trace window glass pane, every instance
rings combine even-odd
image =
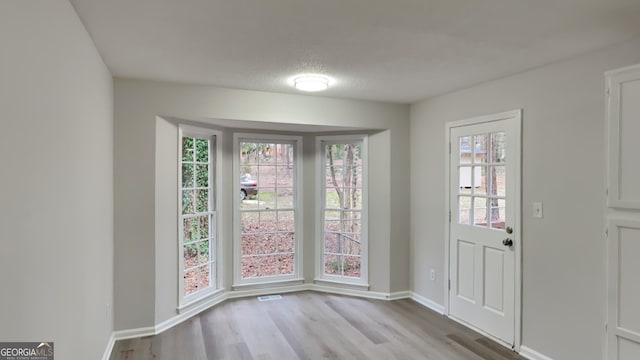
[[[461,193],[471,193],[472,183],[472,171],[473,167],[469,166],[461,166],[459,169],[459,184],[461,191]]]
[[[327,187],[325,198],[325,207],[329,209],[338,209],[342,208],[341,206],[340,197],[338,196],[338,192],[331,188]]]
[[[497,132],[491,134],[491,161],[495,163],[502,163],[506,162],[506,136],[505,132]]]
[[[260,165],[258,168],[258,179],[260,187],[274,187],[276,184],[276,167],[274,166]]]
[[[209,210],[209,199],[208,194],[209,194],[208,190],[201,189],[203,190],[196,190],[197,192],[196,207],[195,211],[199,213],[206,212]]]
[[[196,292],[198,289],[198,271],[196,267],[195,269],[189,270],[185,272],[184,277],[184,291],[185,295],[189,295]]]
[[[341,248],[340,237],[339,233],[331,232],[325,232],[324,235],[324,251],[325,253],[329,253],[336,254],[341,252]]]
[[[242,278],[250,278],[258,276],[258,271],[260,263],[260,257],[256,256],[247,256],[241,258],[241,272]]]
[[[195,140],[196,144],[196,161],[201,162],[208,162],[209,160],[209,141],[206,139],[197,139]]]
[[[278,258],[278,271],[280,275],[292,275],[294,272],[294,255],[292,254],[285,254],[283,255],[279,255]]]
[[[197,244],[193,243],[192,244],[188,244],[183,246],[183,253],[184,269],[187,270],[191,268],[195,267],[198,265],[197,250]]]
[[[459,224],[470,225],[471,223],[471,207],[472,197],[468,196],[459,196],[459,211],[458,222]]]
[[[197,240],[198,238],[198,228],[197,219],[195,218],[187,218],[183,219],[183,239],[185,243],[191,242]]]
[[[211,266],[208,264],[201,267],[200,266],[199,272],[200,272],[199,276],[200,280],[200,284],[199,288],[202,290],[207,288],[211,285],[210,284]]]
[[[261,236],[257,234],[252,234],[250,235],[242,235],[242,246],[241,251],[242,255],[259,255],[259,241]]]
[[[505,166],[490,166],[490,175],[492,180],[491,185],[491,190],[490,194],[494,196],[505,196],[506,192],[506,177]]]
[[[488,180],[487,173],[487,166],[476,166],[473,168],[474,174],[474,193],[476,194],[483,195],[487,195]]]
[[[276,235],[275,233],[263,233],[261,236],[259,250],[260,254],[271,254],[277,252]]]
[[[276,250],[280,253],[293,253],[294,251],[294,241],[295,237],[293,232],[281,232],[277,234],[278,244],[278,250]]]
[[[182,161],[194,161],[194,139],[189,137],[183,137],[182,140]]]
[[[288,165],[280,165],[276,167],[276,185],[284,187],[293,187],[293,179],[294,177],[292,164]]]
[[[260,155],[260,149],[257,143],[241,142],[240,145],[240,157],[241,157],[240,161],[242,165],[254,165],[258,163],[258,159]],[[253,173],[254,175],[258,173]]]
[[[467,136],[464,136],[459,138],[459,144],[460,164],[471,164],[471,160],[473,156],[473,150],[471,146],[471,137]]]
[[[504,215],[505,217],[506,201],[503,199],[490,199],[491,217],[491,227],[497,229],[505,229],[505,220]]]
[[[259,227],[260,213],[258,212],[243,212],[241,215],[241,229],[242,233],[251,233],[259,231]]]
[[[350,188],[344,188],[343,191],[343,200],[342,198],[343,209],[361,209],[362,205],[362,189]]]
[[[195,210],[196,190],[185,190],[183,191],[182,208],[182,213],[185,214],[192,214],[196,211]]]
[[[196,186],[199,187],[208,187],[209,185],[209,178],[208,165],[205,165],[199,164],[197,165],[196,166]]]
[[[474,198],[474,225],[486,227],[487,225],[487,198]]]
[[[277,215],[278,219],[278,231],[294,232],[295,228],[295,220],[294,211],[279,211]]]
[[[480,135],[473,136],[474,140],[474,155],[473,159],[474,163],[486,163],[488,159],[488,134],[482,134]]]
[[[278,275],[277,268],[277,263],[278,255],[269,255],[261,257],[259,276],[273,276]]]
[[[198,264],[200,265],[209,263],[211,261],[210,254],[209,240],[205,240],[198,243],[198,252],[199,250]]]
[[[255,210],[259,209],[259,201],[257,198],[257,194],[253,199],[251,198],[247,198],[243,200],[240,200],[240,205],[241,211],[244,210]],[[239,198],[241,199],[241,195]]]
[[[261,188],[258,193],[257,197],[258,201],[258,207],[261,209],[276,209],[276,194],[274,188]]]
[[[274,155],[275,148],[275,144],[271,144],[261,143],[259,146],[261,150],[260,149],[261,152],[259,157],[258,162],[261,165],[275,165],[275,153]]]
[[[342,257],[339,255],[325,255],[325,262],[324,266],[326,275],[327,274],[334,275],[342,275]]]
[[[207,216],[201,216],[197,218],[199,227],[199,239],[207,239],[209,236],[209,215],[205,215]]]
[[[353,277],[360,277],[360,257],[358,256],[344,256],[343,261],[343,266],[344,276]]]
[[[260,213],[260,226],[259,231],[263,233],[268,232],[273,232],[277,231],[277,213],[274,211],[264,211]]]
[[[343,174],[343,170],[342,166],[330,166],[326,168],[326,176],[325,180],[328,188],[336,188],[336,187],[340,188],[344,187]]]
[[[294,197],[293,188],[278,188],[277,191],[277,208],[280,209],[289,209],[293,208]]]
[[[361,245],[360,241],[359,234],[346,234],[343,238],[343,253],[349,255],[361,255]]]
[[[182,186],[185,188],[189,188],[194,187],[194,165],[192,164],[183,164],[182,167]]]

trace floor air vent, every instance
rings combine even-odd
[[[266,301],[281,300],[283,296],[279,295],[267,295],[265,296],[261,296],[257,297],[258,301],[262,301],[260,302]]]

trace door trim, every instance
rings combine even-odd
[[[521,187],[522,175],[522,109],[517,109],[500,113],[475,117],[457,121],[447,122],[445,126],[445,194],[446,198],[445,205],[445,218],[450,220],[445,222],[445,242],[444,247],[445,251],[444,266],[444,292],[445,296],[444,307],[444,315],[450,317],[449,313],[450,293],[449,288],[450,272],[449,268],[450,242],[451,205],[450,200],[450,180],[451,128],[503,120],[514,119],[516,132],[519,146],[514,151],[514,158],[519,159],[515,164],[515,191],[516,195],[514,201],[515,210],[514,229],[515,251],[514,322],[514,341],[513,348],[516,352],[520,352],[522,329],[522,234],[521,228],[522,198]],[[502,344],[507,344],[489,335],[488,336]]]

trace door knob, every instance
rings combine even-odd
[[[502,241],[502,242],[504,246],[509,246],[509,247],[513,245],[513,240],[509,238],[507,238]]]

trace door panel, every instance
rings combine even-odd
[[[484,249],[484,260],[483,258],[484,270],[483,274],[484,280],[484,306],[501,314],[504,314],[504,270],[504,252],[503,250],[486,247]]]
[[[627,359],[631,360],[634,359],[640,359],[640,344],[636,342],[624,339],[625,338],[618,338],[618,358],[626,360]]]
[[[458,263],[457,261],[458,268],[457,295],[462,298],[472,303],[475,303],[475,293],[474,289],[475,285],[474,281],[475,275],[475,263],[474,259],[475,255],[475,246],[473,243],[461,240],[458,240]]]
[[[640,263],[637,258],[640,253],[640,221],[621,219],[609,219],[609,288],[608,341],[608,359],[623,360],[640,359],[640,309],[638,305],[640,301],[640,283],[637,279],[637,275],[640,271]]]
[[[450,128],[451,153],[450,160],[450,208],[452,215],[449,231],[450,241],[449,261],[451,286],[449,298],[449,315],[514,346],[515,333],[515,268],[516,250],[520,246],[517,228],[520,195],[517,191],[519,178],[520,116],[512,115],[480,123]],[[502,243],[507,239],[511,240],[511,245]]]

